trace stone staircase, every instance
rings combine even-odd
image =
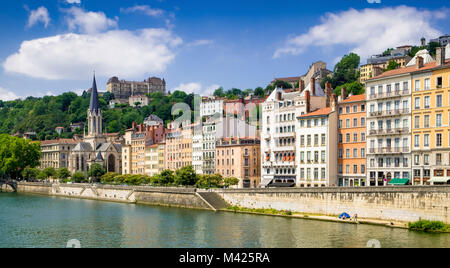
[[[197,192],[198,196],[209,205],[212,209],[216,211],[225,209],[230,205],[224,201],[220,195],[214,192]]]

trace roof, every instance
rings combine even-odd
[[[58,144],[77,144],[78,142],[76,140],[72,139],[59,139],[55,140],[48,140],[40,141],[41,145],[45,145]]]
[[[443,66],[437,66],[435,61],[424,65],[424,67],[417,69],[415,65],[413,66],[400,68],[385,72],[382,74],[378,76],[372,78],[366,81],[376,80],[382,78],[388,77],[405,74],[417,72],[422,71],[431,70],[435,68],[441,67]],[[446,59],[446,62],[444,66],[448,65],[450,68],[450,61]]]
[[[97,88],[95,74],[93,80],[92,92],[90,101],[90,105],[89,109],[92,113],[94,111],[97,112],[100,108],[100,106],[98,97],[98,93]]]
[[[356,102],[365,101],[366,99],[366,95],[364,94],[360,95],[354,95],[349,97],[344,100],[340,101],[339,104],[346,103]]]
[[[81,142],[79,143],[78,143],[72,151],[81,151],[79,152],[86,151],[93,151],[92,148],[92,147],[89,143]]]
[[[433,57],[430,55],[427,49],[425,49],[417,52],[415,56],[411,59],[409,63],[406,64],[406,67],[411,67],[416,65],[416,61],[418,56],[422,57],[424,60],[424,64],[426,64],[430,63],[434,61]]]
[[[312,117],[319,116],[328,115],[334,112],[332,110],[331,106],[326,108],[322,108],[315,111],[311,112],[310,113],[299,116],[298,118]]]
[[[292,81],[298,81],[303,77],[299,76],[296,76],[298,77],[290,77],[280,78],[276,78],[272,81],[274,82],[279,81],[283,81],[287,82]]]

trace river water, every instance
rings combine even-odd
[[[366,247],[368,240],[377,239],[383,247],[450,247],[450,234],[430,234],[370,225],[356,225],[300,219],[219,212],[125,204],[53,197],[6,193],[0,193],[0,247],[66,247],[68,241],[74,239],[80,241],[81,247],[140,247],[163,248],[171,247],[218,248],[235,248],[239,247],[258,248],[284,247],[291,248],[316,247]]]

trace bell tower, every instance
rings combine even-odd
[[[87,119],[88,125],[88,132],[84,139],[92,145],[94,150],[95,150],[97,146],[105,141],[102,130],[103,129],[102,120],[102,113],[99,102],[95,74],[94,75],[92,89],[90,100],[90,105],[88,111],[88,115]]]

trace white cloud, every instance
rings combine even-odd
[[[442,11],[435,11],[419,10],[413,7],[400,6],[387,8],[358,10],[352,9],[339,13],[327,13],[321,20],[321,24],[311,27],[307,33],[289,38],[282,47],[276,50],[273,57],[276,58],[286,55],[298,55],[304,52],[310,47],[329,47],[337,45],[350,46],[353,52],[357,53],[361,56],[366,57],[370,55],[380,53],[387,48],[410,44],[413,45],[418,43],[421,37],[433,37],[438,36],[442,33],[431,25],[431,20],[443,18]]]
[[[30,27],[34,26],[36,23],[41,22],[43,23],[45,28],[47,28],[49,24],[51,19],[50,18],[48,10],[44,7],[42,6],[35,10],[31,10],[28,20],[27,26]]]
[[[81,2],[81,0],[66,0],[67,3],[72,4],[80,4]]]
[[[214,44],[214,40],[210,40],[204,39],[202,40],[196,40],[192,42],[187,44],[188,47],[205,46]]]
[[[76,7],[71,7],[71,8],[64,10],[68,15],[66,18],[67,23],[69,27],[69,30],[73,31],[77,30],[80,32],[85,33],[92,34],[104,31],[111,28],[117,28],[118,24],[117,22],[118,18],[113,19],[107,18],[103,12],[96,12],[84,11],[83,9]]]
[[[0,87],[0,100],[7,101],[15,100],[20,98],[13,92],[7,89]]]
[[[203,96],[206,95],[212,95],[213,91],[220,87],[221,86],[217,85],[216,84],[204,87],[201,83],[197,82],[192,82],[190,83],[182,83],[178,86],[172,89],[172,92],[177,91],[183,91],[187,93],[193,93],[198,94]]]
[[[162,16],[165,12],[164,10],[155,8],[151,8],[150,6],[146,5],[135,5],[135,6],[127,8],[120,8],[121,12],[128,13],[136,12],[140,12],[148,16],[154,17],[158,17]]]
[[[72,33],[37,39],[23,42],[18,52],[9,56],[3,64],[5,71],[22,74],[32,77],[54,80],[61,79],[84,79],[83,76],[95,69],[98,74],[106,76],[118,75],[131,78],[152,74],[161,74],[175,57],[174,49],[183,42],[180,37],[174,36],[171,31],[164,29],[143,29],[138,31],[114,30],[99,34],[76,34]]]

